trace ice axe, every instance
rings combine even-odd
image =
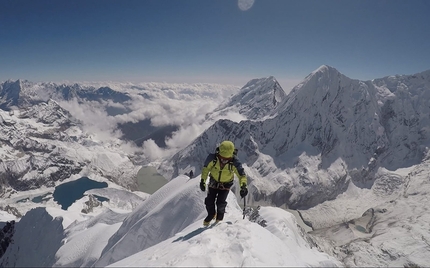
[[[243,219],[245,219],[246,211],[246,199],[247,198],[243,197],[244,201],[243,215]]]

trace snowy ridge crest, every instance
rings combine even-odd
[[[57,217],[53,220],[52,212],[45,208],[34,209],[27,213],[20,222],[16,223],[16,229],[20,231],[15,244],[10,245],[1,260],[3,265],[31,266],[35,264],[45,267],[66,266],[80,267],[84,266],[99,267],[157,267],[172,266],[203,267],[232,266],[236,267],[245,266],[259,267],[264,266],[320,266],[340,267],[341,263],[309,244],[291,214],[278,208],[262,208],[260,214],[269,221],[266,229],[258,224],[242,218],[242,211],[233,194],[228,195],[227,213],[224,221],[218,225],[207,228],[202,226],[202,221],[205,215],[203,201],[205,193],[201,192],[194,180],[190,180],[186,175],[175,178],[146,200],[134,211],[128,214],[117,213],[110,210],[101,211],[95,216],[77,221],[63,229],[61,222],[67,217],[73,217],[73,211],[63,212],[64,217]],[[37,253],[37,247],[43,248],[43,259]],[[36,220],[45,224],[35,225]]]

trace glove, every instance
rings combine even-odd
[[[204,193],[206,186],[204,180],[201,180],[200,183],[200,188]]]
[[[240,194],[241,198],[244,198],[248,193],[248,192],[247,188],[245,184],[244,183],[241,187]]]

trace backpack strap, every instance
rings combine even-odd
[[[212,159],[212,163],[213,165],[211,166],[215,166],[217,162],[217,156],[216,154],[213,160]]]

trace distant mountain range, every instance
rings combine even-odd
[[[199,123],[220,118],[189,144],[170,156],[150,163],[147,155],[126,153],[122,150],[126,138],[135,142],[156,137],[160,146],[179,126],[164,126],[152,129],[148,119],[138,121],[142,128],[141,136],[136,134],[135,122],[122,124],[122,130],[126,129],[122,140],[100,141],[96,136],[82,130],[81,123],[58,104],[63,101],[96,102],[105,105],[131,101],[136,95],[123,90],[115,90],[109,87],[90,87],[77,84],[69,86],[23,81],[7,81],[0,85],[0,182],[2,186],[2,197],[6,198],[15,192],[39,188],[43,186],[51,187],[60,181],[85,175],[107,180],[131,190],[136,190],[135,176],[141,163],[149,163],[170,181],[192,169],[198,178],[206,155],[214,151],[218,143],[226,139],[231,139],[239,150],[238,156],[244,164],[249,181],[248,205],[270,205],[298,210],[303,220],[314,229],[313,236],[328,251],[349,265],[412,265],[419,263],[406,253],[412,249],[424,255],[429,252],[425,245],[430,239],[425,228],[429,216],[424,207],[430,188],[426,175],[429,171],[430,155],[428,148],[430,144],[430,71],[409,75],[399,75],[364,81],[348,78],[332,67],[323,65],[311,73],[287,95],[274,77],[255,79],[228,96]],[[392,238],[385,230],[391,226],[401,242],[400,246],[386,245]],[[147,100],[153,98],[144,91],[138,91],[139,98]],[[110,105],[112,114],[131,112],[115,110],[117,106]],[[129,225],[120,228],[125,233],[134,222],[125,222]],[[120,241],[121,235],[117,234],[114,241]],[[337,242],[334,247],[327,239]],[[237,187],[232,187],[233,192],[237,193]],[[234,114],[235,120],[227,119]],[[356,226],[361,228],[357,235]]]
[[[16,108],[25,109],[33,105],[50,100],[54,100],[58,102],[75,100],[79,103],[88,102],[104,102],[123,103],[131,100],[129,93],[116,91],[107,86],[102,86],[97,88],[93,86],[77,84],[77,83],[71,85],[50,83],[33,83],[29,81],[18,80],[16,81],[7,81],[0,85],[0,96],[1,100],[0,109],[7,111]],[[158,127],[151,125],[151,119],[139,121],[140,122],[118,124],[118,128],[123,132],[123,138],[127,140],[134,141],[139,145],[144,141],[151,138],[161,147],[165,147],[164,139],[159,139],[161,131],[163,137],[170,136],[173,132],[177,130],[179,126]],[[106,105],[106,111],[113,116],[128,111],[119,110]]]

